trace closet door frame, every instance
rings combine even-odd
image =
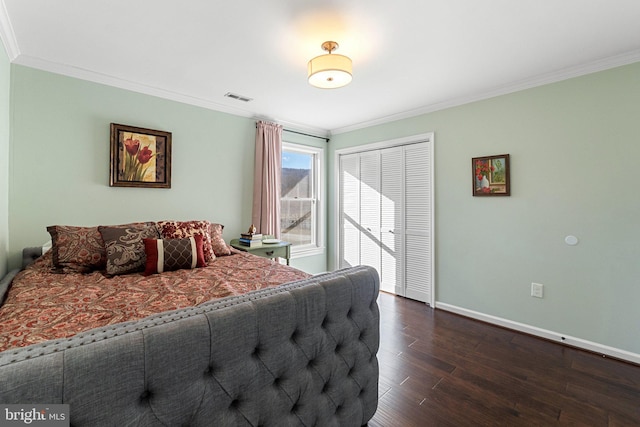
[[[401,138],[360,145],[352,147],[336,150],[334,153],[334,194],[337,196],[334,204],[334,216],[335,220],[334,235],[334,241],[336,246],[334,249],[334,265],[339,267],[341,252],[341,227],[339,222],[340,214],[340,156],[345,155],[400,146],[427,142],[429,144],[430,156],[429,172],[430,176],[430,205],[432,208],[429,235],[429,242],[431,250],[431,263],[430,280],[431,286],[430,301],[426,302],[433,308],[435,305],[435,294],[436,290],[435,281],[435,237],[434,233],[435,225],[435,216],[434,193],[435,186],[434,179],[434,132],[429,132]]]

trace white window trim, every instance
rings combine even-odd
[[[325,237],[326,217],[325,213],[323,187],[325,170],[324,169],[324,149],[319,147],[308,146],[300,144],[287,142],[282,141],[282,151],[292,151],[309,154],[314,154],[315,160],[314,168],[316,172],[313,182],[316,199],[315,209],[316,219],[316,243],[307,245],[291,246],[291,259],[299,258],[316,255],[320,255],[325,253]]]

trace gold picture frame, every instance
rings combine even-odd
[[[169,132],[111,123],[110,128],[111,147],[110,162],[110,186],[118,187],[167,188],[171,188],[171,156],[172,134]]]

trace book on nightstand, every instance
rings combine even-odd
[[[252,239],[240,238],[239,240],[238,238],[240,245],[251,247],[261,245],[262,241],[261,239]]]
[[[253,234],[241,233],[241,239],[252,240],[252,241],[255,240],[261,241],[263,236],[262,234],[256,233]]]

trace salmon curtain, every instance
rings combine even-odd
[[[272,235],[276,238],[280,238],[280,209],[281,187],[281,162],[282,140],[282,126],[274,123],[259,121],[256,128],[255,164],[252,221],[259,233]]]

